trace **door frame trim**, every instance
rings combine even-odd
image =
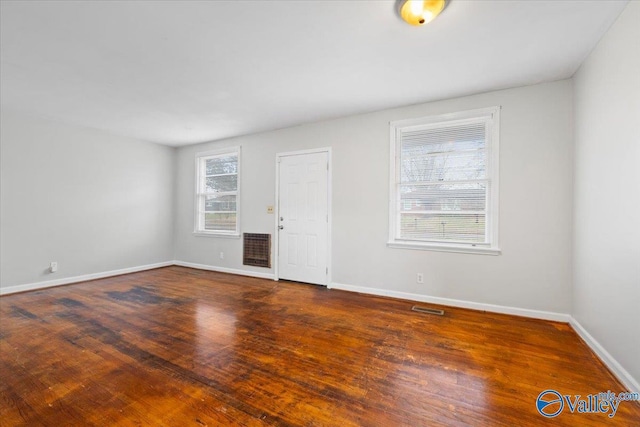
[[[279,192],[280,176],[280,161],[282,157],[321,153],[327,153],[328,168],[327,175],[327,208],[328,212],[327,231],[327,266],[328,272],[326,276],[326,282],[322,285],[327,286],[332,282],[332,170],[332,147],[323,147],[312,149],[276,153],[275,184],[275,208],[274,231],[275,238],[274,269],[274,280],[279,281],[279,234],[278,230],[280,213],[280,196]]]

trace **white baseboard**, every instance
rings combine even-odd
[[[234,274],[238,275],[268,279],[274,280],[276,276],[272,273],[267,273],[244,270],[222,267],[207,265],[176,260],[172,262],[174,265],[186,267],[203,270],[219,272]]]
[[[624,369],[620,363],[590,334],[587,331],[575,318],[571,317],[570,324],[576,332],[594,352],[608,368],[623,384],[628,389],[625,391],[636,392],[640,392],[640,384],[636,379],[632,377],[630,373]]]
[[[33,283],[4,287],[0,287],[0,295],[9,294],[71,284],[86,281],[110,277],[175,265],[203,270],[214,271],[274,280],[275,275],[270,273],[264,273],[245,270],[227,268],[174,260],[164,262],[109,271],[64,278]]]
[[[330,289],[336,289],[373,295],[390,297],[415,301],[478,310],[490,312],[514,315],[532,318],[563,322],[568,323],[572,317],[568,314],[521,308],[497,305],[473,302],[469,301],[445,298],[382,289],[356,286],[337,283],[333,282],[327,287]]]
[[[174,265],[173,260],[164,262],[115,270],[58,279],[27,284],[4,287],[0,287],[0,295],[10,294],[14,293],[34,290],[58,286],[81,282],[126,274]]]

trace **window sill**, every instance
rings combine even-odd
[[[237,239],[241,237],[242,236],[238,233],[225,233],[207,232],[195,231],[194,230],[193,235],[197,237],[215,237],[228,238]]]
[[[447,245],[412,242],[389,241],[386,245],[391,248],[403,249],[420,250],[446,252],[461,253],[485,255],[500,255],[502,251],[498,248],[483,247],[477,246],[475,247],[463,245]]]

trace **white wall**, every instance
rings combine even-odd
[[[615,23],[581,67],[575,77],[575,168],[574,267],[573,312],[576,319],[636,380],[640,379],[640,261],[640,2],[630,2]]]
[[[266,206],[275,204],[275,155],[279,152],[329,146],[333,147],[333,281],[344,284],[538,310],[569,313],[571,306],[572,153],[573,139],[572,81],[564,81],[506,90],[333,120],[177,149],[175,254],[177,260],[221,267],[265,272],[269,270],[242,266],[240,239],[201,237],[193,236],[194,182],[194,157],[197,152],[225,146],[242,145],[242,232],[274,233],[274,216],[266,213]],[[389,121],[487,107],[501,104],[500,177],[500,242],[502,256],[460,254],[388,248],[389,140]],[[415,279],[417,272],[424,273],[425,283],[418,285]],[[219,251],[225,251],[225,260],[219,260]]]
[[[12,112],[2,111],[0,145],[1,164],[0,261],[0,283],[3,288],[108,271],[173,260],[173,210],[174,148],[114,136],[92,130],[66,126]],[[59,272],[47,273],[50,260],[59,262]]]

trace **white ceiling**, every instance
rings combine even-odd
[[[71,124],[95,128],[126,136],[176,146],[218,139],[352,114],[570,77],[626,5],[626,1],[473,1],[453,0],[439,18],[426,27],[410,27],[397,17],[394,1],[86,1],[1,1],[1,100],[3,108],[27,112]]]

